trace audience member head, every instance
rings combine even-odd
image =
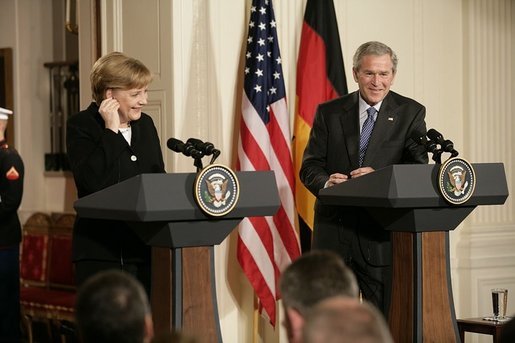
[[[374,307],[367,303],[360,303],[359,299],[337,296],[322,301],[311,310],[306,317],[306,322],[303,328],[303,343],[394,343],[386,323],[381,313]]]
[[[340,296],[357,298],[359,291],[356,279],[351,269],[346,266],[340,256],[333,252],[316,250],[303,255],[296,260],[285,269],[281,277],[280,284],[280,289],[285,311],[285,324],[290,342],[300,342],[302,339],[302,327],[304,323],[304,317],[309,310],[319,302],[329,297]]]
[[[123,343],[132,342],[136,343],[149,342],[153,336],[153,325],[148,298],[141,284],[129,274],[118,270],[108,270],[94,275],[83,284],[78,292],[76,306],[76,318],[78,330],[83,342],[88,343],[118,342]]]
[[[152,80],[152,75],[148,68],[140,61],[134,58],[125,55],[119,52],[111,52],[98,59],[93,66],[90,75],[91,87],[93,98],[98,105],[104,100],[108,89],[118,89],[125,90],[143,88],[149,85]]]

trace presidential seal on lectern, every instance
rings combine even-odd
[[[194,185],[194,197],[199,207],[205,214],[217,217],[227,215],[235,206],[239,197],[239,183],[236,174],[229,168],[223,165],[217,164],[211,164],[200,171],[197,175]]]
[[[476,182],[475,172],[471,164],[463,158],[455,157],[449,159],[441,165],[439,172],[438,181],[439,191],[446,201],[456,205],[465,203],[473,194]]]

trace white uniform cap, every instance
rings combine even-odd
[[[13,113],[12,111],[4,108],[0,107],[0,120],[7,120],[9,118],[8,115],[12,115]]]

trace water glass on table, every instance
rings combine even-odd
[[[506,316],[508,289],[504,288],[495,288],[491,289],[492,305],[492,310],[493,316],[483,318],[487,320],[499,322],[505,322],[512,318]]]

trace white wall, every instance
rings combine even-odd
[[[463,148],[465,155],[470,161],[485,162],[504,162],[509,190],[513,190],[515,178],[513,149],[515,145],[513,134],[514,129],[515,67],[513,56],[515,51],[515,2],[508,0],[485,1],[481,0],[464,1],[463,10],[463,58],[461,62],[464,73],[462,83],[456,86],[462,88],[464,120],[459,123],[463,131]],[[511,293],[508,297],[508,314],[515,314],[515,255],[514,204],[513,197],[509,197],[505,205],[479,208],[474,211],[454,238],[455,269],[453,275],[456,281],[455,294],[458,303],[457,312],[463,316],[479,316],[491,313],[490,289],[496,287],[508,288]],[[483,341],[488,342],[488,339],[483,337]]]
[[[514,137],[513,107],[515,71],[514,65],[515,7],[512,0],[359,0],[334,0],[338,19],[347,79],[351,91],[357,89],[351,74],[352,55],[359,44],[368,40],[380,40],[390,45],[399,55],[399,70],[393,89],[426,105],[428,127],[434,127],[453,140],[460,155],[472,162],[504,162],[509,188],[514,185],[513,158]],[[150,93],[151,103],[148,109],[158,124],[163,147],[169,137],[186,138],[194,136],[214,142],[223,152],[219,162],[230,165],[234,160],[235,136],[234,122],[239,114],[242,83],[242,59],[250,1],[234,0],[103,0],[103,52],[119,49],[141,59],[157,74]],[[16,123],[16,140],[27,166],[26,190],[21,212],[70,210],[75,195],[72,180],[62,175],[50,176],[43,173],[43,155],[48,146],[48,85],[43,64],[51,58],[51,14],[47,8],[51,0],[0,0],[0,23],[11,30],[0,32],[0,46],[14,48],[15,107],[21,118]],[[479,208],[451,235],[451,259],[455,304],[458,317],[480,316],[489,314],[489,288],[506,286],[510,291],[508,311],[515,312],[515,242],[514,205],[510,197],[505,205]],[[235,259],[235,235],[216,248],[219,307],[224,342],[251,341],[253,337],[253,294]],[[274,4],[292,122],[294,109],[296,60],[305,1],[275,0]],[[164,149],[168,172],[193,171],[192,161]],[[274,331],[261,319],[257,331],[258,341],[285,342],[283,332]],[[87,50],[81,53],[81,80],[87,84],[87,69],[92,62]],[[81,1],[83,38],[88,36],[88,1]],[[87,87],[83,87],[82,102],[88,101]]]
[[[31,213],[38,211],[52,212],[57,211],[72,211],[72,202],[75,197],[75,192],[72,180],[62,174],[44,173],[44,154],[50,152],[50,129],[49,80],[48,71],[42,64],[54,61],[54,48],[52,40],[53,32],[52,0],[33,1],[23,0],[18,1],[10,0],[0,0],[0,20],[2,27],[0,34],[0,46],[13,48],[14,80],[14,109],[16,113],[15,130],[15,143],[24,160],[26,172],[25,181],[25,191],[20,213],[23,220]]]

